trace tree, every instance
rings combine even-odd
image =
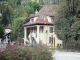
[[[5,1],[2,1],[0,4],[0,10],[2,11],[0,11],[2,14],[1,21],[1,25],[2,23],[4,27],[5,26],[9,24],[10,22],[11,24],[12,16],[11,6],[7,4],[9,3]]]
[[[21,16],[24,17],[28,17],[28,14],[26,12]]]
[[[55,31],[59,39],[60,38],[62,41],[63,39],[63,47],[66,48],[76,48],[76,47],[77,46],[75,45],[80,46],[76,44],[78,43],[76,42],[80,42],[80,36],[79,38],[80,34],[80,7],[79,9],[80,4],[80,0],[75,0],[77,1],[73,0],[63,0],[62,1],[61,0],[59,4],[58,8],[59,6],[57,13],[55,17],[55,23],[54,21],[55,27]],[[80,47],[77,48],[77,50],[79,48],[80,50]]]
[[[8,9],[8,5],[6,9],[6,10],[3,11],[2,16],[2,21],[1,21],[4,26],[9,25],[7,24],[11,23],[11,12],[9,8]]]
[[[39,12],[39,6],[40,8],[39,4],[36,3],[31,6],[35,9],[33,10],[36,11],[36,8]]]
[[[4,33],[3,28],[2,24],[1,26],[0,24],[0,38],[2,38]]]
[[[27,6],[26,4],[25,9],[28,14],[34,13],[34,8],[28,5]]]
[[[23,31],[24,28],[22,26],[23,19],[26,19],[26,17],[18,17],[20,18],[13,19],[12,23],[8,25],[8,28],[11,28],[12,30],[10,37],[10,39],[14,41],[15,39],[15,41],[19,38],[23,38],[23,33],[24,29]]]

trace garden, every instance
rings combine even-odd
[[[0,60],[52,60],[54,59],[50,56],[52,56],[50,51],[48,51],[48,47],[42,44],[37,44],[33,47],[30,47],[18,45],[7,45],[6,49],[4,51],[0,52]]]

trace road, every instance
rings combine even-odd
[[[56,60],[80,60],[80,52],[70,52],[58,51],[56,49],[52,55],[53,59]]]

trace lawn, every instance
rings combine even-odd
[[[52,49],[52,47],[48,47],[48,50],[54,50],[59,50],[63,48],[59,47],[55,47],[56,48],[54,49],[54,46]]]

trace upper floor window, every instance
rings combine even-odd
[[[50,33],[53,33],[53,27],[50,27]]]
[[[55,19],[51,18],[51,22],[53,22],[53,20]]]
[[[34,19],[31,19],[31,22],[34,22]]]

